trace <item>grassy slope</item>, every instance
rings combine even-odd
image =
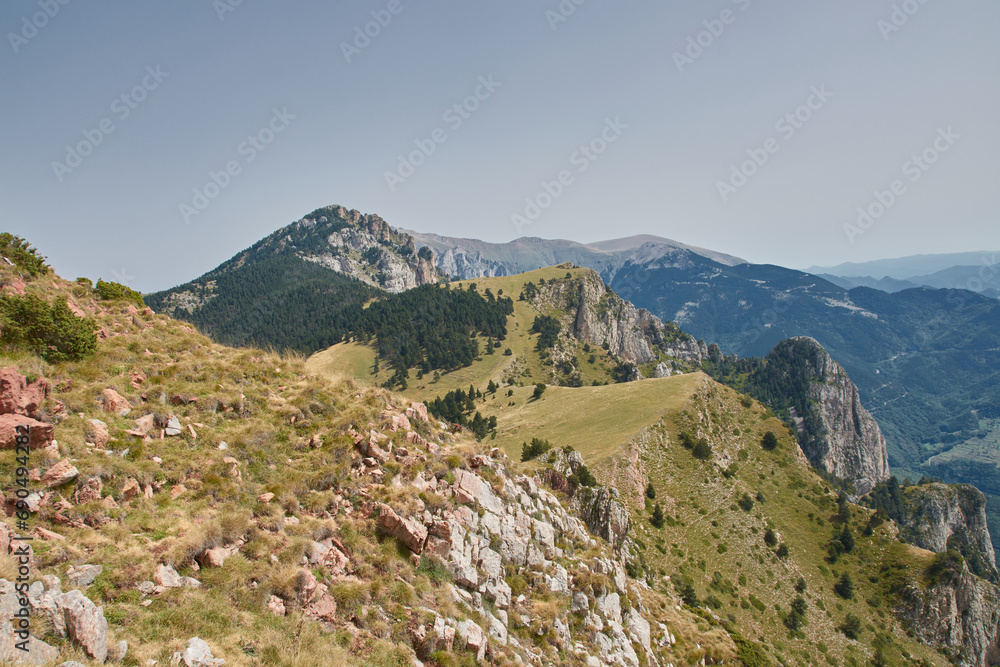
[[[530,401],[530,388],[515,389],[511,398],[504,391],[484,403],[482,412],[499,416],[497,443],[512,458],[519,459],[521,443],[534,437],[547,438],[555,447],[571,446],[580,451],[601,482],[619,488],[633,516],[633,535],[661,588],[674,589],[664,577],[691,577],[701,600],[712,594],[722,603],[717,616],[730,619],[744,636],[764,644],[776,662],[791,665],[865,665],[876,631],[892,630],[903,652],[934,664],[947,664],[940,655],[908,639],[891,616],[889,585],[902,579],[919,581],[932,554],[897,542],[887,528],[879,528],[871,539],[860,536],[870,513],[855,507],[852,528],[858,542],[854,552],[833,565],[826,561],[826,544],[837,527],[832,521],[837,511],[836,494],[809,466],[783,424],[755,402],[748,409],[740,401],[740,395],[699,373],[659,380],[575,389],[550,386],[539,401]],[[777,611],[787,612],[799,577],[807,581],[808,625],[798,639],[791,638]],[[700,462],[678,443],[679,424],[708,438],[716,452],[712,462]],[[652,507],[641,494],[647,482],[652,482],[669,518],[667,527],[654,529],[648,520]],[[863,619],[861,642],[848,640],[836,629],[849,611]],[[792,555],[781,561],[762,539],[768,526],[778,532]],[[842,572],[851,574],[857,594],[852,602],[834,595],[833,586]],[[782,443],[775,452],[765,452],[758,443],[767,429],[778,433]],[[746,513],[735,504],[745,491],[752,497],[760,490],[765,499]],[[710,587],[714,572],[735,587],[730,595]],[[721,471],[733,461],[740,467],[730,480]]]
[[[418,380],[412,370],[408,389],[401,392],[415,400],[426,401],[459,388],[466,389],[472,384],[482,391],[491,379],[501,385],[514,372],[518,385],[532,385],[538,382],[547,382],[551,377],[549,368],[541,360],[535,346],[538,336],[528,332],[536,316],[541,314],[531,303],[516,300],[526,283],[564,279],[567,273],[579,278],[590,270],[551,267],[509,277],[486,278],[452,283],[452,289],[468,289],[469,283],[475,283],[480,294],[488,287],[495,295],[500,293],[514,299],[514,314],[509,318],[507,339],[491,354],[486,354],[484,341],[480,342],[481,357],[470,366],[441,375],[436,383],[430,375]],[[340,374],[349,374],[367,381],[380,383],[388,379],[389,373],[373,374],[374,350],[366,346],[342,343],[312,355],[305,364],[309,371],[325,377],[334,377]],[[577,353],[580,369],[586,385],[594,381],[603,382],[609,378],[608,372],[613,366],[606,352],[596,347],[588,353],[583,353],[581,344]],[[594,364],[588,364],[585,359],[593,353],[597,358]],[[504,348],[510,348],[512,355],[504,356]]]

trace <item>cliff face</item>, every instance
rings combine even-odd
[[[595,272],[587,271],[582,279],[549,282],[539,291],[538,302],[544,306],[557,305],[568,313],[568,329],[571,334],[584,342],[603,347],[620,360],[637,365],[656,362],[665,356],[678,361],[699,364],[707,353],[706,345],[696,341],[671,323],[666,324],[646,310],[637,308],[610,290]],[[669,376],[672,370],[665,364],[662,370],[649,374],[659,377]]]
[[[889,465],[885,439],[877,422],[863,406],[857,386],[851,381],[846,372],[814,339],[797,338],[791,340],[808,343],[814,348],[809,366],[806,370],[809,381],[808,394],[815,407],[826,436],[803,447],[804,453],[814,466],[839,478],[853,481],[857,497],[866,494],[878,483],[889,478]]]
[[[316,234],[325,233],[324,227],[334,222],[338,228],[345,222],[349,225],[331,232],[325,239],[325,244],[310,244],[309,250],[297,250],[298,256],[305,260],[354,277],[368,284],[396,293],[438,280],[432,253],[428,250],[419,255],[412,237],[394,230],[381,217],[336,206],[321,210],[322,216],[316,213],[295,223],[298,229],[314,230]]]
[[[909,625],[921,641],[942,646],[955,662],[963,667],[989,667],[1000,663],[1000,588],[971,574],[966,567],[949,579],[927,590],[911,588],[904,593],[905,603],[897,612]]]
[[[903,520],[903,534],[913,544],[935,552],[942,552],[950,548],[961,549],[967,560],[980,559],[972,567],[978,574],[996,579],[996,558],[986,520],[986,499],[983,493],[971,485],[928,484],[907,488],[906,495],[905,516]]]

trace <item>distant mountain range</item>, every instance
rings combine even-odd
[[[846,263],[833,267],[813,267],[807,270],[847,289],[862,286],[893,292],[916,287],[927,287],[947,289],[965,289],[977,292],[993,298],[1000,298],[1000,253],[993,251],[932,255],[922,255],[860,263]]]

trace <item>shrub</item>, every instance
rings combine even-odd
[[[522,447],[521,462],[527,462],[547,452],[551,449],[551,445],[548,441],[537,438],[533,438],[530,443],[523,443]]]
[[[652,500],[656,498],[656,492],[654,487],[651,481],[647,486],[645,493],[646,497]]]
[[[750,512],[754,505],[754,501],[747,493],[743,493],[741,497],[737,503],[740,508],[745,512]]]
[[[833,588],[837,595],[846,600],[853,599],[854,595],[853,588],[853,582],[848,573],[843,573]]]
[[[37,254],[37,250],[29,246],[28,241],[9,233],[0,233],[0,254],[13,262],[19,270],[31,277],[46,273],[49,267],[45,263],[45,258]]]
[[[804,593],[807,589],[807,584],[806,580],[802,577],[800,577],[797,582],[795,586],[796,592],[800,594]]]
[[[789,550],[786,544],[782,543],[776,550],[776,554],[779,558],[784,559],[788,558],[789,554]]]
[[[94,352],[97,340],[94,331],[95,325],[92,319],[77,318],[69,309],[65,299],[58,299],[51,304],[34,295],[0,297],[0,341],[13,347],[26,349],[52,363],[64,361],[76,361]]]
[[[575,486],[581,486],[590,487],[597,486],[597,480],[592,474],[587,466],[583,465],[575,472],[569,476],[568,481]]]
[[[542,383],[537,383],[533,391],[532,398],[534,400],[539,400],[544,393],[546,389],[546,385]]]
[[[778,439],[774,432],[768,430],[764,435],[761,441],[762,448],[768,451],[772,451],[777,448],[778,444]]]
[[[663,527],[665,520],[664,514],[661,506],[658,502],[654,507],[650,521],[653,526],[659,529]]]
[[[777,537],[775,533],[772,529],[768,528],[765,533],[764,538],[765,543],[770,547],[774,547],[777,543]]]
[[[106,282],[99,279],[94,288],[102,300],[117,301],[129,301],[140,307],[145,305],[140,293],[124,285],[113,282]]]
[[[948,549],[947,551],[936,554],[927,569],[926,574],[930,584],[933,586],[943,582],[949,582],[962,571],[964,560],[961,554],[957,551],[953,549]]]
[[[862,630],[861,621],[858,617],[851,613],[849,613],[845,616],[844,620],[838,628],[844,635],[850,639],[858,639]]]
[[[697,442],[692,450],[692,454],[699,460],[707,460],[711,458],[713,453],[711,447],[705,438],[701,438]]]

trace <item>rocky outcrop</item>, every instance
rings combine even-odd
[[[556,450],[549,458],[552,468],[546,480],[553,486],[572,493],[569,506],[571,511],[584,522],[592,533],[601,537],[612,545],[616,552],[624,545],[631,527],[631,520],[628,510],[620,500],[618,489],[602,487],[573,486],[568,480],[576,475],[577,479],[586,467],[582,455],[576,451]]]
[[[539,291],[535,303],[546,306],[555,305],[569,313],[566,329],[577,339],[603,348],[622,361],[637,365],[647,364],[665,358],[698,365],[707,353],[707,347],[681,331],[671,323],[666,324],[646,310],[637,308],[610,290],[595,272],[587,270],[581,279],[568,279],[546,283]],[[658,376],[663,377],[669,368],[665,365]]]
[[[802,371],[808,384],[808,397],[821,427],[822,438],[799,438],[805,455],[815,467],[837,477],[854,482],[855,498],[868,493],[876,484],[890,478],[888,456],[885,439],[878,424],[862,404],[859,391],[846,372],[814,339],[802,337],[783,342],[768,356],[782,354],[785,346],[800,346],[804,352],[796,356],[804,366]]]
[[[935,483],[908,487],[905,491],[905,515],[902,521],[902,532],[908,541],[918,546],[939,553],[952,547],[963,552],[967,560],[980,559],[975,568],[980,570],[980,574],[997,580],[996,558],[986,519],[986,496],[972,485],[950,485]]]
[[[896,612],[906,622],[921,641],[943,647],[956,663],[964,667],[989,667],[1000,663],[1000,588],[970,573],[966,566],[961,571],[927,590],[911,587],[903,593],[905,602]]]
[[[50,388],[45,378],[38,378],[30,382],[14,367],[0,368],[0,414],[14,414],[37,418],[40,406],[49,395]]]

